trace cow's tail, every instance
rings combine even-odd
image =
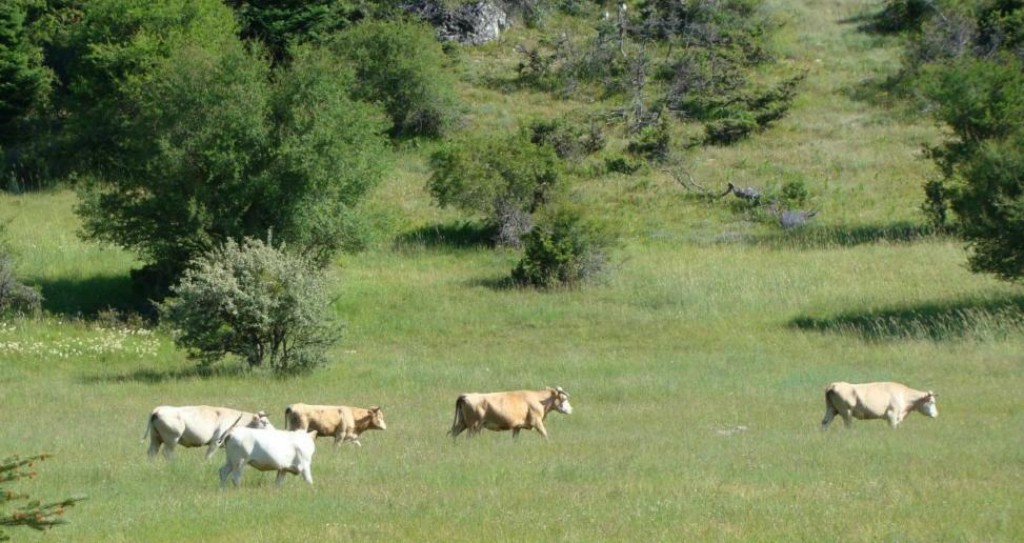
[[[220,448],[223,444],[234,428],[237,426],[244,416],[242,413],[231,426],[224,432],[220,436],[217,441],[215,448]],[[210,454],[212,455],[212,451]]]
[[[143,436],[141,440],[144,442],[150,435],[153,430],[153,425],[158,413],[154,410],[151,414],[147,421],[146,428]]]
[[[462,408],[466,401],[465,395],[461,395],[455,402],[455,409],[452,426],[446,435],[455,435],[456,428],[460,425],[465,426],[465,421],[462,412]]]

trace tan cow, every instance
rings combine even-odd
[[[911,411],[917,411],[932,418],[937,417],[936,394],[931,391],[919,391],[895,382],[879,382],[860,384],[854,384],[843,382],[834,382],[827,387],[825,393],[826,410],[821,425],[823,431],[827,430],[829,425],[837,414],[842,417],[847,428],[852,427],[852,418],[863,420],[878,419],[886,419],[892,428],[896,428]]]
[[[565,414],[572,414],[572,407],[569,401],[569,396],[561,387],[549,388],[537,391],[528,390],[488,393],[469,393],[460,395],[456,402],[453,424],[449,434],[455,439],[463,430],[468,430],[467,436],[474,436],[484,428],[496,431],[512,430],[514,439],[522,429],[535,429],[547,440],[548,435],[543,421],[552,409]]]
[[[359,439],[363,432],[371,429],[386,430],[386,424],[380,407],[374,406],[367,409],[345,406],[321,405],[311,405],[296,403],[287,407],[285,413],[285,423],[288,430],[316,431],[318,436],[333,436],[335,446],[347,441],[361,446]]]
[[[148,456],[154,457],[162,446],[164,455],[167,459],[172,458],[175,446],[194,447],[207,446],[206,458],[210,458],[216,451],[219,442],[230,428],[237,424],[252,428],[274,428],[264,412],[251,413],[229,408],[199,405],[178,407],[170,406],[160,406],[153,409],[149,418],[143,440],[148,436],[151,440]]]

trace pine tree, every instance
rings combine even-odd
[[[26,471],[34,467],[35,463],[51,457],[48,453],[24,458],[14,455],[0,461],[0,507],[16,501],[29,500],[22,506],[9,511],[0,511],[0,527],[10,527],[25,526],[42,531],[68,522],[62,517],[67,509],[85,498],[83,497],[74,497],[47,503],[32,499],[26,494],[17,493],[3,488],[8,483],[18,479],[37,476],[34,471]],[[8,541],[11,537],[0,530],[0,541]]]

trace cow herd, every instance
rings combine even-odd
[[[367,430],[386,430],[382,408],[375,406],[366,409],[358,407],[294,403],[285,409],[285,430],[275,429],[264,411],[254,413],[223,407],[201,406],[158,406],[151,412],[143,439],[150,438],[149,456],[154,458],[162,449],[165,457],[171,460],[176,446],[191,447],[207,446],[206,458],[211,457],[222,445],[226,452],[226,461],[219,472],[222,487],[230,476],[235,486],[240,484],[243,467],[247,465],[261,471],[277,471],[276,483],[280,485],[286,473],[299,475],[312,484],[311,462],[315,450],[314,437],[333,437],[335,446],[348,441],[360,446],[360,435]],[[484,428],[492,430],[512,430],[515,438],[522,429],[535,429],[547,439],[547,432],[542,421],[552,409],[567,414],[572,412],[568,394],[560,386],[538,391],[525,390],[482,394],[477,393],[463,394],[456,401],[455,420],[449,434],[455,437],[465,430],[472,436]]]
[[[229,408],[205,406],[159,406],[151,412],[143,439],[150,438],[149,456],[154,457],[162,448],[165,458],[172,459],[175,447],[207,447],[206,458],[211,457],[222,445],[226,452],[226,462],[219,471],[221,486],[225,486],[229,475],[235,486],[239,486],[243,467],[247,465],[261,471],[277,471],[276,483],[280,485],[286,473],[299,475],[312,485],[311,461],[315,450],[314,437],[333,437],[335,446],[348,441],[361,447],[360,435],[367,430],[386,430],[383,411],[375,406],[365,409],[356,407],[294,403],[285,409],[285,430],[275,429],[264,411],[252,413]],[[453,439],[465,431],[470,437],[485,429],[500,431],[512,430],[513,439],[523,430],[534,429],[547,439],[544,421],[551,410],[570,415],[573,411],[568,394],[560,387],[502,392],[461,394],[456,401],[452,426],[448,433]],[[827,387],[825,393],[826,412],[820,426],[824,432],[836,415],[842,416],[846,426],[851,427],[852,419],[885,419],[895,429],[909,413],[916,411],[933,418],[938,416],[934,392],[915,390],[899,383],[885,382],[858,384],[835,382]]]

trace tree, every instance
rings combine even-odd
[[[268,366],[277,372],[292,372],[310,369],[324,363],[324,350],[338,340],[340,332],[330,311],[326,281],[321,271],[306,258],[293,255],[260,240],[246,239],[239,243],[229,240],[214,250],[195,259],[178,284],[171,288],[173,296],[158,305],[162,318],[178,331],[175,341],[178,346],[187,349],[190,356],[205,365],[218,361],[230,353],[244,358],[250,367]]]
[[[449,143],[431,156],[431,177],[428,183],[428,189],[439,204],[485,215],[488,221],[499,228],[498,242],[507,245],[518,245],[520,236],[532,226],[529,216],[554,197],[561,188],[562,180],[558,158],[551,146],[533,144],[527,131],[510,137],[468,138]]]
[[[16,191],[39,180],[39,171],[46,168],[45,161],[38,158],[36,133],[48,115],[53,74],[44,64],[43,50],[34,36],[28,14],[31,3],[20,0],[9,0],[0,4],[0,170],[3,174],[3,189]]]
[[[75,497],[54,502],[43,503],[38,500],[30,500],[24,507],[8,512],[0,512],[0,526],[9,527],[25,526],[42,531],[68,522],[62,517],[67,509],[85,498]],[[36,462],[47,459],[51,455],[44,454],[23,458],[16,456],[11,456],[0,461],[0,485],[22,478],[35,476],[35,472],[25,472],[22,468],[33,468]],[[19,500],[28,500],[30,496],[13,492],[0,487],[0,504],[6,504]],[[0,541],[10,540],[9,535],[0,531]]]
[[[1024,277],[1024,130],[1019,121],[1024,115],[1024,60],[1008,53],[985,59],[964,57],[948,64],[934,65],[925,70],[921,84],[927,96],[933,101],[937,118],[952,129],[953,138],[929,151],[943,173],[943,179],[926,185],[929,202],[926,206],[935,219],[944,219],[947,206],[955,212],[954,225],[972,249],[969,262],[973,271],[992,273],[1008,281]]]
[[[423,23],[403,21],[366,21],[338,34],[331,46],[338,55],[349,59],[356,66],[357,83],[354,91],[359,99],[380,102],[393,121],[392,134],[398,136],[441,136],[450,128],[456,119],[456,107],[453,79],[446,68],[447,60],[433,29]]]
[[[381,179],[386,161],[386,119],[377,107],[350,98],[355,73],[323,48],[295,47],[290,64],[273,67],[266,57],[234,36],[234,27],[214,16],[214,28],[183,32],[190,40],[160,26],[176,45],[172,49],[158,40],[148,40],[147,20],[156,19],[168,25],[161,2],[157,17],[149,13],[125,41],[93,45],[92,69],[117,77],[97,77],[90,89],[111,91],[115,98],[100,98],[97,104],[109,117],[90,128],[79,124],[80,134],[109,144],[97,146],[90,164],[94,177],[84,188],[80,213],[86,238],[114,243],[139,254],[147,266],[136,275],[137,282],[158,286],[145,294],[159,299],[193,258],[228,240],[259,236],[268,231],[321,265],[340,249],[358,247],[360,221],[356,207],[365,193]],[[122,20],[110,15],[101,19],[110,25]],[[181,6],[186,15],[194,8]]]
[[[19,124],[45,101],[51,80],[51,73],[43,65],[42,50],[28,39],[25,26],[26,9],[20,2],[11,1],[0,4],[0,150],[18,142],[24,132]]]
[[[516,284],[541,288],[561,286],[573,287],[595,276],[605,269],[607,264],[606,252],[613,242],[606,229],[586,217],[576,208],[562,204],[543,214],[537,225],[524,236],[524,255],[512,272],[512,279]]]
[[[309,43],[324,43],[335,32],[350,25],[366,16],[368,9],[364,2],[348,0],[225,0],[235,10],[240,24],[240,35],[243,39],[259,41],[267,48],[276,62],[287,61],[289,47],[296,44]]]

